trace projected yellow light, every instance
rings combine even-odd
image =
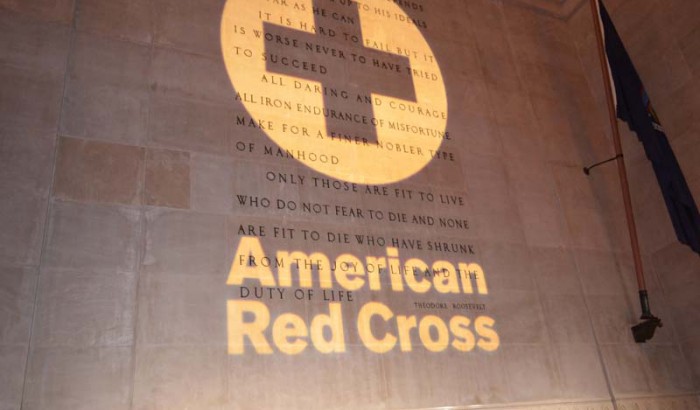
[[[380,275],[390,275],[390,282],[383,284],[394,292],[410,291],[421,294],[431,288],[439,294],[472,294],[476,293],[486,295],[488,290],[484,273],[481,267],[474,263],[460,263],[456,266],[447,261],[435,261],[430,269],[427,263],[415,257],[403,263],[396,248],[386,248],[386,256],[367,256],[364,262],[350,254],[340,254],[332,265],[328,256],[320,252],[308,254],[301,251],[277,251],[273,257],[266,254],[259,239],[255,237],[243,237],[239,242],[226,284],[236,286],[251,284],[255,286],[289,288],[296,281],[299,285],[297,291],[307,288],[306,294],[312,295],[314,282],[318,283],[321,289],[333,289],[337,286],[345,291],[355,291],[364,287],[374,292],[383,290]],[[457,314],[446,320],[434,315],[404,315],[395,313],[389,306],[379,302],[367,302],[359,309],[355,327],[360,340],[369,351],[380,354],[396,349],[402,352],[414,351],[412,334],[417,337],[423,347],[430,352],[440,352],[450,349],[461,352],[469,352],[476,349],[488,352],[497,350],[501,342],[492,317],[481,315],[473,319]],[[232,355],[246,354],[246,343],[257,354],[272,354],[276,351],[289,355],[301,354],[310,346],[320,353],[342,353],[346,351],[345,322],[339,303],[328,303],[328,314],[320,313],[314,316],[308,325],[302,317],[292,313],[282,313],[273,322],[268,306],[260,301],[228,300],[227,305],[228,327],[228,352]],[[379,333],[371,324],[382,321],[389,329]],[[297,273],[296,278],[292,278],[294,269]]]
[[[238,100],[244,105],[254,121],[266,120],[265,132],[285,153],[317,171],[339,180],[368,184],[382,184],[400,181],[416,173],[426,166],[449,134],[445,130],[447,118],[447,100],[442,75],[430,47],[419,30],[401,8],[390,1],[324,1],[320,0],[270,1],[228,0],[224,10],[221,28],[222,49],[226,67]]]
[[[430,269],[428,264],[418,258],[410,258],[405,264],[401,262],[397,248],[391,247],[386,248],[386,256],[366,256],[364,264],[355,256],[348,254],[340,255],[332,265],[326,254],[315,252],[310,254],[299,251],[278,250],[273,259],[266,254],[259,239],[255,237],[245,236],[240,239],[227,281],[227,285],[242,285],[247,280],[253,280],[263,287],[291,287],[293,282],[292,271],[296,266],[300,288],[310,288],[313,284],[313,268],[318,270],[317,281],[322,289],[332,289],[335,282],[348,291],[355,291],[366,286],[370,291],[380,291],[382,287],[380,275],[390,275],[390,289],[395,292],[405,292],[404,280],[410,291],[417,293],[425,293],[432,288],[440,294],[474,294],[474,289],[472,282],[476,282],[476,289],[478,294],[488,295],[488,288],[483,270],[480,265],[473,263],[458,263],[456,267],[451,262],[442,260],[435,261]],[[432,282],[426,278],[418,279],[416,272],[432,276]],[[278,273],[276,280],[274,270]],[[310,263],[299,263],[304,260]]]

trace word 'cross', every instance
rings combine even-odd
[[[287,75],[311,81],[319,82],[325,87],[332,88],[333,84],[342,85],[346,80],[349,86],[357,88],[358,95],[368,96],[373,93],[416,102],[415,90],[410,72],[410,60],[406,57],[365,47],[359,16],[359,6],[353,1],[344,15],[352,28],[350,32],[346,32],[348,38],[353,37],[362,45],[360,54],[366,58],[366,67],[354,68],[355,63],[345,67],[352,68],[344,75],[344,65],[329,57],[314,53],[303,58],[309,63],[319,65],[323,64],[328,70],[325,74],[319,72],[307,71],[287,65],[277,65],[270,62],[269,55],[283,52],[283,47],[289,47],[273,41],[266,45],[266,53],[268,57],[266,68],[268,72]],[[265,22],[263,32],[275,35],[288,36],[299,40],[303,47],[308,42],[313,44],[317,41],[324,41],[321,37],[307,32]],[[342,120],[326,117],[326,127],[328,135],[336,134],[347,127]],[[372,118],[373,110],[371,104],[352,104],[353,108],[350,112]],[[321,24],[320,17],[320,0],[313,0],[315,26],[317,30]],[[370,129],[364,137],[373,144],[378,141],[376,126],[368,125]],[[391,67],[402,67],[401,73],[373,66],[375,59]],[[337,99],[324,92],[324,108],[330,108]],[[385,78],[381,79],[376,74],[383,74]]]

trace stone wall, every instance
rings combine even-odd
[[[697,259],[674,241],[654,182],[632,135],[626,135],[629,164],[655,313],[667,323],[649,345],[635,345],[629,329],[639,317],[634,280],[614,169],[602,167],[589,179],[581,171],[582,165],[610,156],[595,57],[591,57],[590,18],[584,6],[568,22],[495,0],[423,0],[428,28],[423,33],[440,65],[447,94],[449,130],[454,139],[445,144],[457,160],[432,163],[414,177],[388,187],[450,194],[466,201],[456,212],[430,205],[333,192],[267,181],[265,172],[323,177],[300,163],[241,149],[239,143],[272,144],[261,127],[242,127],[235,119],[247,112],[234,93],[221,53],[220,24],[225,0],[0,0],[0,190],[0,409],[234,409],[291,408],[402,409],[435,408],[610,409],[617,408],[696,409],[700,359],[693,349],[700,339],[692,324],[697,315]],[[246,346],[248,355],[228,355],[226,302],[236,294],[226,283],[243,225],[306,228],[320,231],[450,240],[473,245],[489,285],[489,295],[465,300],[485,303],[501,338],[496,351],[430,352],[421,345],[412,351],[375,354],[352,340],[344,354],[325,355],[309,350],[297,356],[252,354],[256,346]],[[609,4],[654,99],[691,185],[698,191],[696,103],[698,42],[692,0],[673,2],[672,12],[652,13],[653,8],[635,8],[631,0]],[[235,196],[242,192],[277,197],[437,215],[464,215],[471,223],[470,231],[457,234],[418,227],[388,227],[354,219],[316,217],[241,207]],[[378,300],[415,315],[412,296],[358,293],[359,303],[342,305],[346,317],[356,316],[361,303]],[[264,246],[368,254],[358,245],[343,246],[277,238],[266,241]],[[328,305],[269,301],[271,305],[309,319]],[[633,30],[643,24],[647,12],[657,24],[635,39]],[[652,55],[642,52],[641,40],[655,40]],[[415,252],[428,261],[453,255]],[[663,21],[674,21],[667,37]]]
[[[697,114],[700,101],[697,95],[700,34],[700,22],[692,16],[700,10],[700,5],[693,1],[607,1],[606,5],[652,100],[696,201],[700,198],[698,118]],[[695,296],[700,289],[700,258],[688,248],[677,241],[650,163],[646,158],[641,145],[624,123],[620,123],[633,202],[647,275],[651,277],[653,308],[672,327],[685,358],[693,372],[697,389],[700,371],[697,354],[698,342],[698,330],[695,325],[700,301]],[[591,14],[589,7],[582,7],[571,20],[570,24],[587,78],[599,109],[591,112],[602,125],[606,114],[594,40],[589,31]],[[617,178],[611,166],[607,175],[601,175],[596,186],[604,204],[605,212],[612,221],[623,221],[620,204],[621,198],[616,191]],[[602,148],[595,155],[602,159],[610,156],[609,142],[599,141]],[[613,222],[610,226],[616,226],[622,244],[625,226],[620,222]],[[633,274],[631,262],[626,261],[628,276]]]

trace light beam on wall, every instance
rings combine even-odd
[[[381,2],[383,12],[378,14],[376,4],[350,1],[324,2],[317,0],[254,3],[244,0],[229,0],[225,6],[221,27],[222,49],[226,67],[237,96],[254,120],[266,120],[268,125],[263,131],[288,155],[317,171],[339,180],[368,184],[383,184],[397,182],[417,173],[429,163],[449,134],[445,130],[447,119],[447,99],[442,74],[430,47],[420,31],[402,9],[392,2]]]

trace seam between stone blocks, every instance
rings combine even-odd
[[[49,189],[46,201],[42,238],[39,255],[37,273],[34,288],[34,294],[32,314],[30,325],[29,335],[20,402],[20,410],[25,408],[25,402],[28,378],[32,354],[32,340],[34,336],[34,326],[37,314],[38,293],[41,280],[44,255],[48,241],[53,203],[54,184],[56,175],[56,169],[59,144],[59,136],[63,115],[63,109],[66,99],[71,57],[74,47],[75,39],[76,35],[78,0],[73,1],[72,19],[70,24],[68,44],[64,67],[64,72],[61,99],[58,109],[58,117],[55,128],[54,137],[54,142],[53,163]]]
[[[143,140],[139,144],[143,149],[143,163],[140,178],[139,213],[140,217],[139,226],[139,243],[137,253],[137,265],[135,269],[136,274],[135,277],[133,339],[131,349],[130,384],[128,400],[128,408],[133,410],[136,384],[137,358],[137,345],[139,336],[138,327],[140,315],[140,296],[142,269],[142,261],[145,255],[147,239],[146,238],[146,179],[148,163],[148,154],[150,135],[151,111],[154,91],[150,88],[153,80],[153,62],[155,51],[155,27],[152,22],[150,27],[151,35],[149,46],[148,79],[148,92],[146,122],[146,132]],[[152,3],[150,9],[151,14],[155,13],[154,6]]]

